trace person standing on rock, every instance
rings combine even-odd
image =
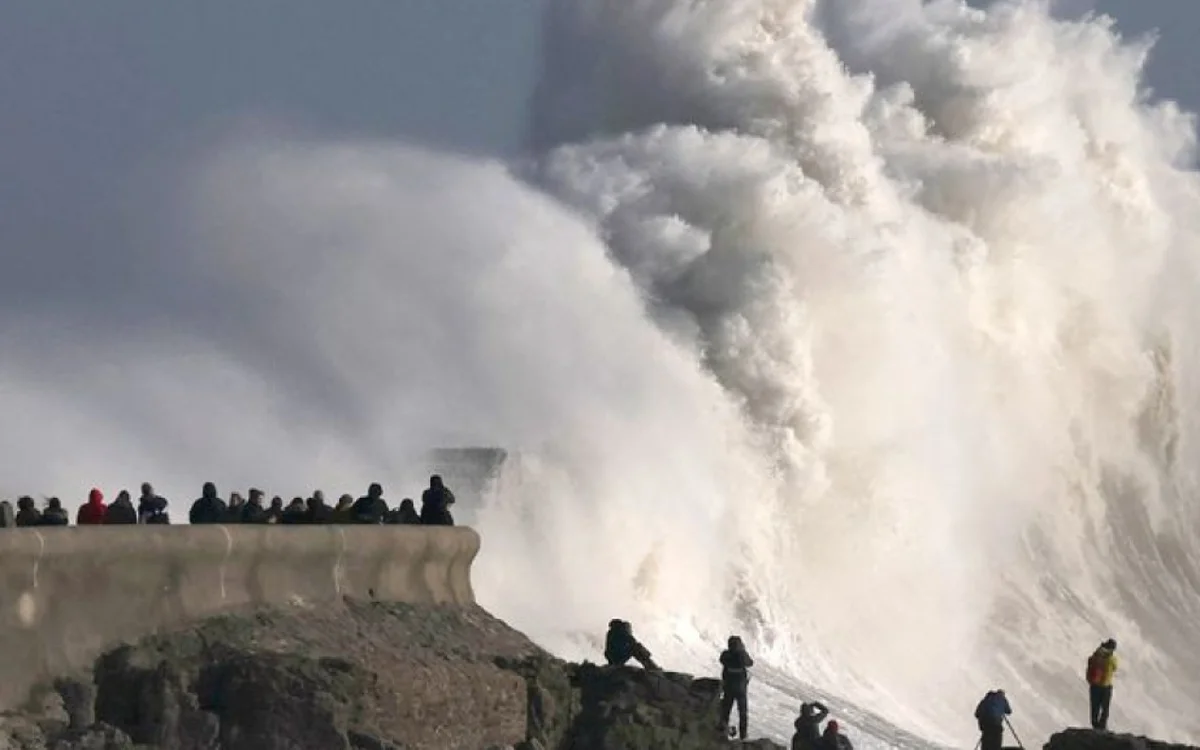
[[[848,737],[840,732],[839,723],[835,720],[830,720],[827,724],[825,730],[821,736],[820,745],[820,750],[853,750],[853,746]]]
[[[728,724],[732,707],[736,703],[738,711],[738,735],[741,740],[747,739],[748,723],[748,695],[749,669],[754,663],[739,636],[730,636],[727,643],[727,649],[721,653],[719,660],[722,667],[721,681],[722,685],[721,711],[722,715],[720,728],[723,733]]]
[[[1010,705],[1003,690],[998,689],[987,693],[977,706],[975,714],[981,734],[980,745],[980,750],[1001,750],[1003,742],[1004,724],[1006,717],[1012,713]]]
[[[799,717],[794,721],[795,733],[792,739],[792,750],[818,750],[821,734],[820,724],[829,714],[828,708],[818,701],[802,703]]]
[[[1117,658],[1115,654],[1116,644],[1115,640],[1110,638],[1102,643],[1087,660],[1086,678],[1089,685],[1090,709],[1090,721],[1093,729],[1106,731],[1115,674],[1118,668]]]
[[[612,619],[609,624],[604,651],[605,659],[610,666],[622,666],[631,659],[638,661],[645,669],[655,671],[659,670],[658,666],[653,660],[650,651],[633,636],[630,622],[618,619]]]

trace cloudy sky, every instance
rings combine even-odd
[[[229,0],[185,4],[124,0],[82,3],[72,0],[39,0],[35,3],[0,3],[0,165],[0,197],[7,213],[34,211],[52,197],[96,195],[114,172],[231,118],[274,118],[324,132],[400,136],[468,151],[505,152],[518,144],[525,104],[536,68],[539,0],[458,0],[343,3],[314,0],[246,4]],[[1154,89],[1193,108],[1200,104],[1200,80],[1192,73],[1191,44],[1200,34],[1200,3],[1179,0],[1059,0],[1072,8],[1086,3],[1114,15],[1131,35],[1160,28],[1162,38],[1149,72]]]
[[[7,309],[87,293],[108,280],[122,284],[129,271],[109,268],[106,252],[125,239],[127,216],[131,208],[124,187],[132,177],[172,152],[237,123],[263,121],[323,134],[395,137],[467,152],[504,154],[519,148],[537,65],[541,0],[409,0],[344,3],[316,0],[252,3],[228,0],[189,4],[129,0],[0,2],[0,294]],[[1115,15],[1126,32],[1135,35],[1160,30],[1161,39],[1150,66],[1149,80],[1157,92],[1200,110],[1200,78],[1194,75],[1192,41],[1200,36],[1200,3],[1183,0],[1058,0],[1059,6],[1073,12],[1090,6]],[[75,274],[63,274],[66,256]]]

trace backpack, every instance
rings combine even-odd
[[[1107,664],[1107,655],[1099,651],[1097,651],[1088,658],[1085,676],[1088,684],[1094,686],[1102,684],[1105,675]]]

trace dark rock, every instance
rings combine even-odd
[[[347,601],[343,606],[266,610],[214,618],[187,630],[155,636],[105,652],[87,677],[60,680],[31,699],[28,713],[0,723],[0,750],[213,750],[477,750],[705,750],[729,746],[717,717],[720,690],[718,681],[674,673],[570,664],[554,658],[479,608],[415,606]],[[772,750],[780,746],[761,740],[746,746]]]
[[[362,666],[330,657],[313,659],[298,655],[266,654],[237,654],[229,659],[205,666],[199,680],[202,707],[220,716],[220,747],[224,750],[270,750],[274,748],[317,747],[336,749],[350,748],[352,744],[346,735],[347,725],[361,719],[362,703],[371,685],[372,675]],[[288,701],[277,700],[280,695],[291,696]]]
[[[630,750],[657,749],[702,750],[729,745],[718,720],[720,682],[672,672],[650,672],[634,667],[603,667],[588,663],[574,665],[539,657],[520,663],[501,663],[526,677],[528,698],[527,713],[528,738],[518,750],[604,750],[620,748]],[[764,740],[765,744],[747,743],[751,747],[774,748],[779,746]]]
[[[96,715],[99,720],[121,728],[138,744],[185,750],[210,750],[216,747],[218,723],[217,718],[202,711],[191,688],[192,678],[186,670],[186,664],[168,659],[165,655],[143,653],[132,647],[123,647],[100,657],[95,670],[97,692]]]
[[[1119,734],[1088,729],[1072,728],[1053,735],[1047,743],[1043,746],[1044,750],[1198,750],[1192,746],[1162,742],[1127,734]]]
[[[90,678],[86,680],[69,678],[60,678],[54,682],[55,691],[61,698],[63,708],[67,716],[67,725],[69,729],[79,731],[90,727],[95,721],[95,715],[94,708],[96,696],[96,687]]]
[[[68,714],[77,726],[90,723],[89,715],[124,732],[143,750],[404,750],[408,748],[446,748],[512,747],[527,738],[528,688],[525,676],[498,666],[499,659],[522,665],[532,657],[550,658],[529,640],[480,609],[345,601],[343,606],[277,609],[213,618],[187,630],[155,636],[110,650],[98,659],[88,681],[60,681],[57,692],[43,688],[39,705],[31,707],[12,728],[0,725],[0,750],[44,750],[52,738],[75,743],[100,741],[75,732],[67,736]],[[551,670],[540,681],[556,684]]]
[[[366,734],[352,730],[349,730],[346,735],[350,745],[353,750],[401,750],[396,746],[372,735]]]
[[[134,744],[131,739],[117,728],[104,724],[97,724],[87,729],[81,730],[72,730],[60,737],[56,738],[50,746],[51,750],[134,750]]]

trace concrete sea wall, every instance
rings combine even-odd
[[[347,596],[420,604],[474,604],[469,571],[481,545],[477,532],[465,527],[362,526],[345,525],[293,526],[216,525],[212,526],[108,526],[0,530],[0,710],[15,707],[37,681],[87,666],[102,650],[115,644],[227,611],[263,604],[319,604]]]

